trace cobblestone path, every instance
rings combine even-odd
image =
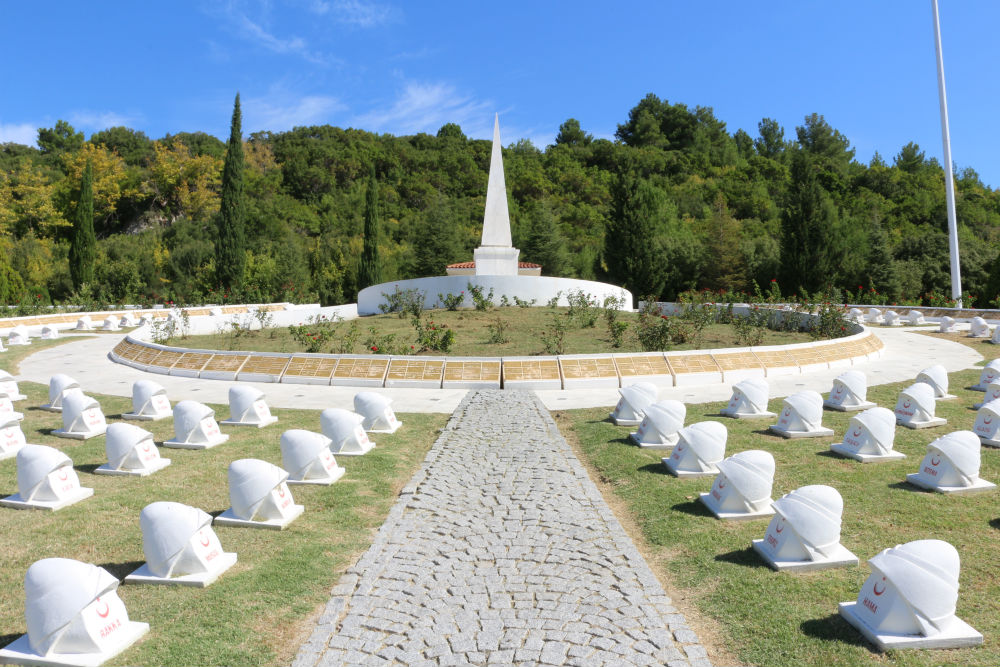
[[[293,667],[340,665],[661,665],[702,667],[710,664],[694,632],[687,626],[626,534],[536,396],[528,392],[489,390],[468,393],[433,446],[421,468],[402,493],[368,551],[341,579],[311,638],[301,648]]]

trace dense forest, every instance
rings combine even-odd
[[[285,133],[254,132],[244,140],[246,257],[240,288],[220,288],[215,265],[225,143],[205,133],[180,133],[153,140],[134,128],[114,127],[88,137],[63,121],[38,131],[37,147],[0,143],[0,302],[25,306],[55,303],[179,303],[286,300],[344,304],[357,296],[363,247],[383,281],[442,274],[447,263],[470,260],[480,236],[491,143],[467,138],[458,125],[447,123],[434,135],[395,136],[329,126],[299,127]],[[572,117],[562,124],[554,144],[541,149],[524,139],[503,149],[513,236],[523,260],[543,264],[543,274],[605,280],[669,300],[688,289],[747,291],[780,288],[786,295],[835,288],[845,301],[940,304],[950,285],[944,182],[942,166],[911,142],[889,159],[876,154],[868,165],[858,162],[847,138],[814,113],[790,134],[772,119],[761,119],[754,136],[741,129],[731,134],[710,108],[672,103],[650,94],[631,109],[612,140],[592,138]],[[969,167],[955,174],[963,286],[979,307],[996,300],[1000,280],[991,274],[1000,246],[1000,191],[986,187]],[[81,286],[71,275],[70,247],[84,186],[97,240],[92,279]],[[366,223],[378,242],[365,244]],[[373,192],[377,192],[377,226],[372,215]]]

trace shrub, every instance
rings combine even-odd
[[[404,318],[408,314],[414,317],[419,317],[424,308],[426,299],[426,294],[418,289],[412,288],[401,290],[396,286],[392,294],[381,293],[386,301],[378,306],[382,313],[397,313],[400,319]]]
[[[420,351],[436,351],[446,353],[450,351],[455,339],[454,331],[443,324],[435,324],[433,320],[429,320],[425,323],[420,317],[414,317],[411,321],[417,333],[417,343],[420,347]]]
[[[542,342],[546,353],[559,355],[564,354],[565,344],[566,323],[560,316],[553,315],[551,321],[551,326],[539,332],[539,338]]]
[[[525,308],[532,307],[536,303],[537,299],[532,299],[529,301],[524,300],[514,295],[513,299],[516,306],[520,308]]]
[[[484,297],[483,287],[469,283],[466,287],[470,292],[474,305],[476,311],[490,311],[493,307],[493,299],[494,291],[492,287]]]
[[[449,293],[446,295],[438,294],[439,303],[445,307],[449,311],[457,311],[464,301],[464,291],[457,295]]]
[[[508,343],[510,339],[507,333],[509,326],[509,322],[498,317],[495,320],[487,325],[489,336],[488,342],[492,344],[504,344]]]

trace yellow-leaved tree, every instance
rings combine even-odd
[[[153,143],[154,155],[150,169],[152,177],[147,186],[159,207],[195,221],[209,220],[219,209],[219,191],[221,180],[222,160],[209,155],[192,156],[187,146],[176,140],[171,147],[157,141]]]
[[[60,196],[69,215],[76,208],[75,193],[79,185],[84,169],[88,162],[92,165],[93,177],[92,181],[95,230],[101,230],[114,215],[118,202],[123,198],[135,197],[139,192],[138,188],[130,182],[125,163],[116,153],[101,146],[86,141],[78,152],[65,154],[63,158],[67,174],[58,187]]]
[[[50,238],[56,236],[61,228],[69,226],[68,222],[55,205],[55,187],[38,167],[29,159],[22,159],[12,172],[0,172],[0,228],[18,238],[30,232],[40,237]]]

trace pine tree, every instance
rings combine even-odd
[[[648,296],[659,297],[664,289],[667,276],[664,270],[664,262],[660,253],[666,210],[665,196],[662,191],[630,172],[624,172],[617,177],[612,187],[611,213],[605,234],[603,259],[610,279],[615,283],[623,286],[639,298]]]
[[[372,166],[366,194],[366,205],[364,217],[364,239],[358,274],[358,290],[382,282],[381,264],[378,252],[378,245],[380,230],[380,220],[378,206],[378,186],[374,166]]]
[[[704,263],[704,274],[702,282],[708,289],[719,290],[725,289],[736,290],[743,289],[746,266],[744,258],[739,246],[741,235],[740,221],[734,218],[729,211],[723,195],[719,192],[712,207],[712,215],[708,222],[708,233],[706,239],[706,251],[709,259]]]
[[[412,274],[421,277],[437,276],[444,275],[447,266],[454,258],[458,250],[454,213],[450,208],[444,196],[439,194],[423,214],[423,223],[417,226],[413,240],[413,255]]]
[[[73,234],[69,254],[69,267],[74,288],[78,289],[84,284],[94,282],[94,266],[96,255],[96,241],[93,220],[94,203],[93,198],[93,173],[92,164],[88,160],[82,175],[79,195],[73,223]]]
[[[216,280],[221,287],[229,289],[242,287],[246,261],[246,236],[245,229],[246,207],[244,196],[244,155],[241,131],[241,119],[240,98],[237,92],[231,124],[231,130],[223,169],[221,199],[218,217],[218,236],[216,240]]]
[[[528,227],[524,238],[521,242],[521,255],[525,260],[541,264],[543,273],[549,276],[566,276],[569,267],[569,263],[565,240],[561,236],[555,219],[547,202],[542,201],[533,205],[528,213]]]

